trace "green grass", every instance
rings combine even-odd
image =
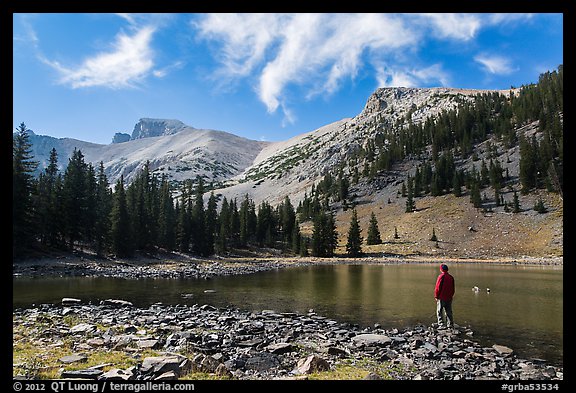
[[[397,375],[401,375],[407,372],[403,366],[386,361],[382,362],[370,358],[364,357],[359,359],[346,359],[339,363],[331,370],[313,373],[307,377],[311,380],[361,380],[365,378],[371,373],[379,375],[382,379],[389,380],[397,379]]]

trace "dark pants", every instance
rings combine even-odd
[[[453,321],[452,304],[452,300],[448,301],[444,301],[439,299],[437,301],[437,318],[439,327],[444,326],[444,320],[446,319],[446,327],[450,328],[454,325]],[[443,317],[445,313],[446,318]]]

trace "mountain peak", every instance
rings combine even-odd
[[[132,133],[131,140],[174,134],[188,128],[192,129],[192,127],[186,125],[178,120],[170,119],[141,118],[135,125]]]

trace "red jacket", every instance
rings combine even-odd
[[[443,272],[438,276],[435,288],[434,297],[444,301],[451,301],[455,292],[455,282],[453,277],[447,272]]]

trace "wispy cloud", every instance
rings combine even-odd
[[[248,78],[252,83],[257,95],[269,112],[283,111],[287,122],[294,118],[288,107],[290,86],[298,86],[307,98],[336,92],[345,80],[356,78],[360,69],[368,63],[375,72],[374,77],[381,86],[418,86],[424,84],[449,84],[450,76],[440,63],[431,65],[417,60],[419,52],[429,40],[470,42],[475,39],[483,27],[519,21],[531,16],[521,14],[324,14],[206,14],[196,19],[191,23],[200,38],[211,43],[216,57],[221,66],[215,74],[221,80],[228,82]],[[502,58],[479,55],[475,60],[483,65],[488,72],[500,73],[513,71],[509,62]]]
[[[415,17],[423,19],[420,23],[428,26],[432,34],[439,38],[461,40],[467,41],[475,37],[482,25],[482,20],[480,16],[475,14],[432,13],[427,13],[423,14],[416,14]]]
[[[43,58],[44,62],[59,72],[60,76],[59,82],[74,88],[101,86],[115,89],[135,86],[153,71],[154,63],[153,59],[154,53],[150,45],[151,39],[154,32],[154,27],[146,26],[141,28],[131,35],[122,32],[117,35],[110,51],[97,54],[84,60],[78,67],[65,66],[56,61]]]
[[[271,113],[281,108],[288,123],[295,119],[288,109],[284,95],[288,85],[299,85],[305,87],[309,98],[318,94],[335,92],[345,78],[354,78],[369,52],[377,52],[381,55],[393,50],[415,44],[417,37],[404,23],[400,16],[388,14],[215,14],[211,14],[193,23],[202,38],[219,44],[218,55],[222,65],[217,75],[231,78],[255,76],[255,88],[259,98]]]
[[[41,52],[39,38],[33,34],[38,59],[52,68],[59,74],[58,82],[74,89],[100,86],[112,89],[133,88],[138,86],[147,78],[151,76],[159,78],[165,77],[172,70],[181,68],[183,63],[177,60],[171,64],[160,68],[156,68],[155,52],[152,46],[153,36],[159,28],[168,18],[164,15],[151,15],[120,13],[114,15],[123,19],[127,24],[126,29],[117,33],[113,41],[108,48],[85,58],[77,64],[64,64],[58,60],[52,59]],[[33,29],[29,25],[29,30],[33,33]]]
[[[450,80],[448,74],[442,68],[441,64],[434,64],[430,66],[422,68],[392,68],[388,66],[380,66],[376,67],[377,73],[378,86],[383,87],[418,87],[418,86],[434,84],[442,86],[446,86],[450,84]]]
[[[485,72],[492,74],[504,75],[509,74],[517,70],[517,68],[513,67],[511,60],[503,56],[499,55],[480,54],[476,56],[475,55],[474,60],[481,65]]]

